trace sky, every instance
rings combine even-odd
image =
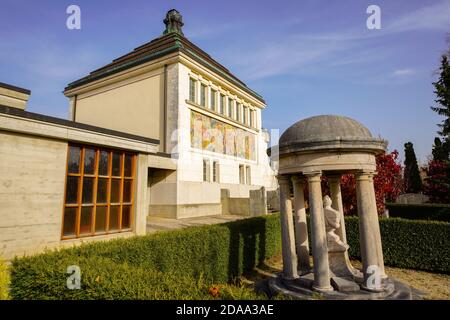
[[[138,46],[160,36],[164,28],[163,19],[169,9],[176,8],[183,16],[185,36],[208,53],[254,90],[265,98],[268,107],[263,111],[263,126],[268,129],[279,129],[281,133],[296,121],[319,114],[332,114],[352,117],[367,126],[375,136],[380,136],[388,140],[390,150],[398,149],[403,159],[404,142],[412,141],[420,164],[425,164],[431,152],[432,144],[442,118],[430,110],[435,98],[432,83],[436,79],[441,56],[450,46],[447,40],[450,32],[450,0],[398,0],[394,1],[366,0],[241,1],[229,0],[225,1],[167,0],[162,1],[136,0],[121,1],[107,0],[42,0],[38,1],[0,0],[0,81],[32,90],[27,111],[68,118],[68,100],[62,93],[65,86]],[[81,30],[70,30],[66,27],[67,7],[73,3],[81,8]],[[366,21],[372,15],[366,11],[369,5],[377,5],[380,9],[381,29],[368,29]]]

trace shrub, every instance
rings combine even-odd
[[[87,244],[72,248],[49,252],[34,256],[14,259],[12,265],[11,296],[15,299],[204,299],[210,297],[207,286],[228,281],[255,267],[259,263],[281,251],[281,244],[279,219],[277,215],[272,215],[233,222],[227,224],[197,227],[136,237]],[[69,265],[79,265],[82,272],[82,290],[70,290],[66,288],[67,277],[66,270]],[[251,291],[231,286],[222,286],[220,297],[226,299],[256,297]]]
[[[0,259],[0,300],[7,300],[9,297],[9,292],[8,294],[9,288],[9,280],[10,280],[8,268],[5,263],[3,263]]]
[[[445,222],[408,220],[397,218],[381,218],[380,224],[384,261],[386,265],[404,268],[417,269],[431,271],[435,272],[450,273],[450,223]],[[347,217],[345,220],[346,224],[347,240],[350,247],[349,256],[360,259],[358,217]]]
[[[428,220],[443,221],[450,222],[450,204],[406,204],[386,203],[387,207],[389,210],[389,215],[392,217],[398,217],[407,219],[420,220]]]

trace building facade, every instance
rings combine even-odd
[[[0,201],[2,205],[0,209],[0,254],[8,258],[18,254],[35,252],[50,247],[69,245],[83,241],[146,233],[146,218],[154,216],[178,219],[197,216],[232,214],[251,216],[266,213],[266,190],[276,189],[277,184],[266,153],[269,135],[262,129],[261,111],[267,106],[263,99],[202,50],[185,38],[182,31],[183,22],[180,13],[171,9],[164,21],[166,25],[163,35],[82,78],[69,84],[64,91],[69,100],[69,120],[58,119],[24,111],[29,91],[4,85],[0,87],[0,154]]]

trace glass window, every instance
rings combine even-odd
[[[211,88],[210,103],[210,108],[215,111],[216,109],[216,92],[217,94],[216,90],[212,89]]]
[[[248,109],[249,108],[245,107],[243,109],[243,123],[247,125],[248,124],[247,122],[248,120],[247,115]]]
[[[236,115],[235,119],[238,121],[241,121],[241,104],[236,103],[236,111],[235,115]]]
[[[224,114],[224,112],[226,100],[225,101],[226,97],[225,96],[221,94],[220,97],[219,112],[220,114]]]
[[[213,182],[219,182],[219,163],[218,161],[214,161],[213,164]]]
[[[205,159],[203,161],[203,181],[209,181],[209,177],[210,175],[209,171],[210,169],[209,164],[209,160]]]
[[[197,101],[196,100],[196,80],[190,78],[189,87],[189,100],[193,102]]]
[[[241,184],[245,184],[245,169],[244,165],[239,165],[239,183]]]
[[[202,106],[206,106],[206,86],[202,84],[201,83],[200,94],[200,105]]]
[[[133,188],[135,176],[134,170],[136,155],[122,151],[92,147],[74,146],[69,146],[69,153],[67,161],[67,175],[65,195],[65,206],[63,216],[62,238],[70,238],[122,231],[131,227],[133,215]]]
[[[250,126],[255,127],[254,118],[254,110],[250,110],[250,115],[249,113],[250,121]]]
[[[81,148],[76,146],[70,146],[69,149],[68,168],[68,172],[71,173],[79,173],[80,164]]]
[[[250,185],[251,183],[251,168],[250,166],[246,166],[246,184]]]
[[[100,151],[99,168],[98,174],[101,175],[105,176],[108,175],[109,154],[109,152],[105,151],[101,150],[103,151]]]
[[[228,102],[229,100],[228,111],[228,117],[232,118],[233,116],[233,112],[234,104],[233,100],[229,99]]]

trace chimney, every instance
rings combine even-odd
[[[10,107],[17,108],[23,110],[25,110],[31,91],[29,90],[14,86],[0,82],[0,105]]]

